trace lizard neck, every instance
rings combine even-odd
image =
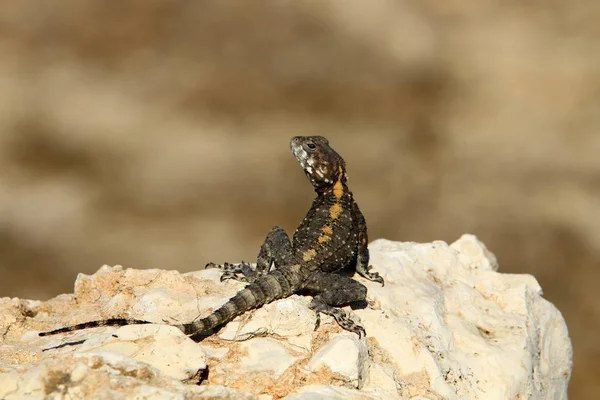
[[[314,186],[316,192],[319,196],[323,196],[332,195],[338,200],[342,198],[343,194],[349,191],[346,183],[347,179],[345,170],[340,166],[338,168],[338,172],[334,182],[326,186]]]

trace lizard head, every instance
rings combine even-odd
[[[330,147],[327,139],[321,136],[296,136],[291,139],[291,149],[294,155],[302,167],[306,175],[317,192],[320,193],[332,187],[339,181],[345,183],[347,178],[346,173],[345,163],[341,156]]]

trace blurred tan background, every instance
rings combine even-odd
[[[465,231],[478,235],[498,257],[502,271],[535,274],[547,296],[564,313],[574,341],[575,361],[570,398],[593,399],[600,389],[600,298],[600,1],[505,1],[483,0],[375,1],[283,1],[63,0],[54,2],[0,0],[0,295],[44,299],[71,290],[77,272],[92,273],[103,264],[121,264],[127,267],[197,270],[207,262],[252,260],[268,228],[278,223],[291,232],[309,207],[314,194],[288,148],[291,135],[325,134],[348,163],[351,187],[369,222],[370,237],[407,241],[455,240]]]

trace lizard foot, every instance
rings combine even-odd
[[[315,331],[320,325],[320,315],[321,313],[329,315],[335,318],[340,327],[348,331],[356,333],[361,338],[366,336],[366,331],[361,325],[352,320],[344,310],[313,300],[310,306],[311,309],[316,312],[316,316]]]
[[[383,287],[384,285],[384,279],[380,275],[378,272],[372,272],[369,270],[373,267],[369,265],[368,267],[362,268],[357,267],[357,272],[362,276],[367,279],[371,281],[380,283]]]
[[[222,271],[223,273],[220,279],[222,281],[232,279],[243,282],[254,282],[258,276],[257,271],[253,268],[252,264],[243,261],[237,264],[231,263],[226,262],[222,264],[207,263],[206,268],[216,268]]]

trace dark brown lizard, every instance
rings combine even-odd
[[[218,267],[224,271],[222,279],[236,279],[250,283],[223,305],[208,316],[187,324],[173,325],[197,341],[202,333],[226,323],[242,313],[296,293],[307,293],[313,295],[310,306],[317,314],[324,313],[333,316],[342,328],[356,333],[362,337],[365,333],[364,328],[350,319],[343,310],[337,307],[357,301],[365,301],[367,289],[364,285],[350,277],[336,273],[350,265],[354,265],[356,272],[368,279],[383,284],[383,279],[378,273],[370,272],[367,230],[365,219],[348,188],[345,161],[330,147],[326,138],[319,136],[298,136],[291,139],[291,149],[317,193],[311,208],[295,232],[291,241],[285,231],[277,226],[271,229],[259,251],[256,268],[244,263],[238,264],[208,265]],[[126,318],[112,318],[105,320],[88,322],[38,334],[44,336],[88,328],[115,325],[147,324],[151,322]]]

